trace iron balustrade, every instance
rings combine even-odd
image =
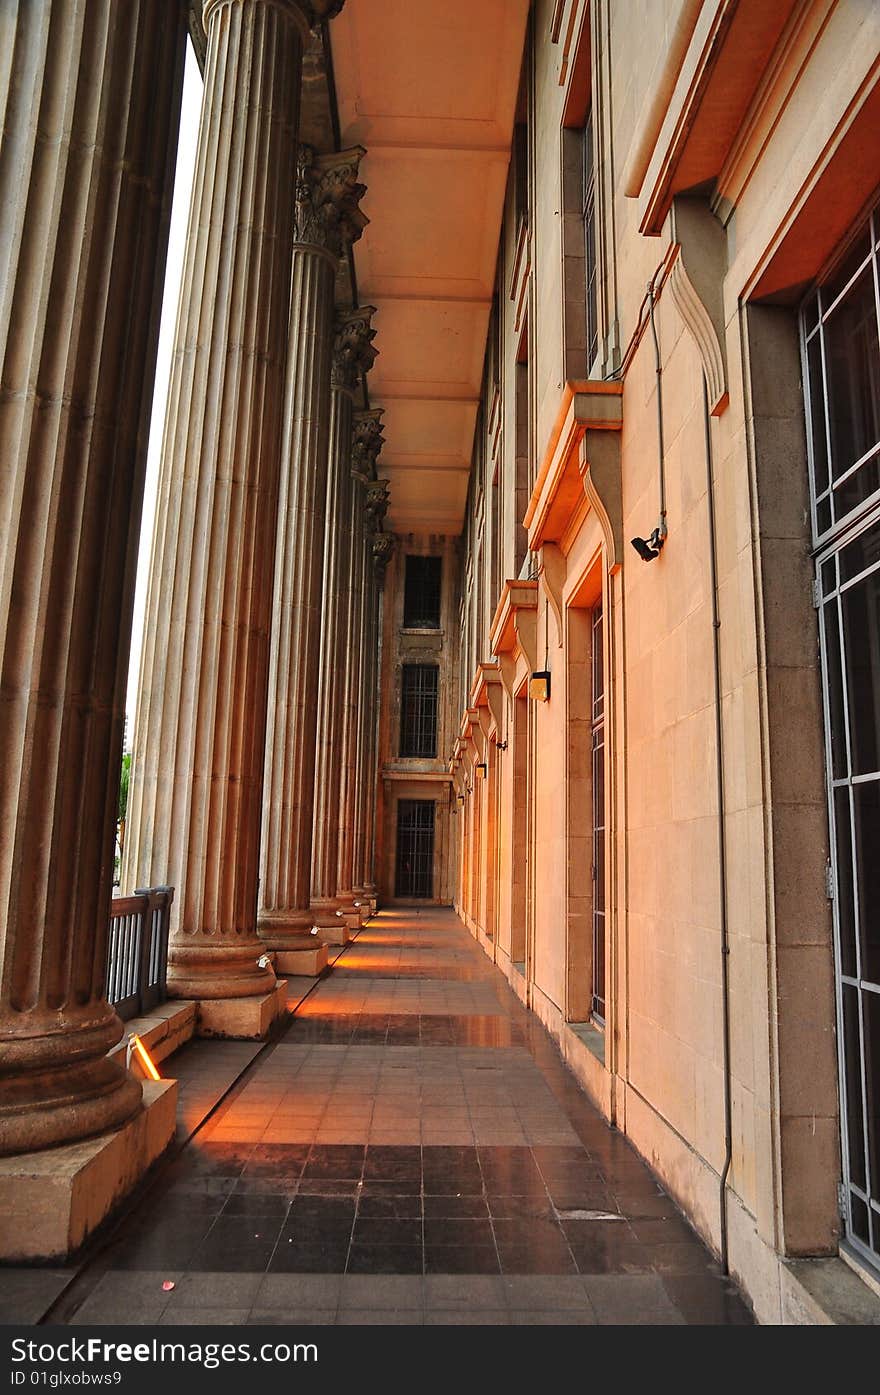
[[[132,896],[113,899],[111,903],[111,917],[107,956],[107,998],[124,1021],[146,1013],[165,1000],[170,911],[174,895],[174,887],[162,886],[135,892]]]

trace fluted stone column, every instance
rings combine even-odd
[[[362,822],[359,800],[358,757],[363,751],[359,738],[364,697],[363,688],[367,665],[364,628],[364,570],[366,558],[366,491],[375,474],[375,463],[382,445],[382,409],[357,412],[354,421],[351,463],[353,487],[351,505],[351,550],[348,569],[349,583],[346,598],[345,636],[345,662],[340,689],[342,712],[342,757],[340,774],[339,801],[343,814],[340,824],[336,868],[337,895],[341,909],[356,912],[356,853]]]
[[[206,0],[207,61],[187,246],[165,432],[135,740],[126,848],[126,885],[168,882],[176,886],[169,956],[169,992],[203,1001],[202,1028],[241,1036],[260,1035],[280,1006],[273,970],[258,963],[264,951],[255,931],[275,539],[280,470],[294,207],[291,185],[296,163],[302,55],[313,11],[303,0]]]
[[[376,638],[374,649],[374,697],[376,709],[371,722],[365,798],[367,811],[364,840],[364,865],[363,874],[364,888],[372,912],[376,909],[377,897],[376,874],[377,840],[376,832],[379,815],[379,712],[382,666],[382,639],[384,623],[384,586],[386,570],[394,550],[395,542],[394,535],[381,530],[381,519],[377,519],[378,530],[372,534],[370,545],[370,563],[372,568],[375,603],[374,618]]]
[[[383,519],[388,507],[388,481],[372,479],[365,487],[365,544],[361,561],[363,598],[361,630],[362,663],[359,684],[358,745],[356,771],[356,815],[354,848],[353,889],[356,899],[369,911],[374,909],[375,889],[372,873],[372,844],[375,809],[375,778],[378,701],[378,585],[373,556],[373,539],[381,531]]]
[[[56,1145],[115,1128],[140,1109],[141,1085],[105,1054],[121,1037],[122,1027],[104,992],[127,666],[146,451],[177,140],[186,28],[183,4],[154,5],[151,0],[54,0],[53,5],[7,0],[0,13],[2,140],[0,144],[0,434],[0,827],[0,1153],[9,1154]],[[40,1254],[38,1239],[20,1253]]]
[[[350,600],[356,548],[357,510],[356,486],[352,468],[357,436],[353,431],[353,397],[360,375],[368,370],[374,358],[370,320],[370,307],[347,314],[341,319],[333,369],[322,616],[314,810],[311,901],[313,922],[331,938],[345,941],[345,919],[338,917],[337,866],[340,844],[353,811],[339,797],[346,731],[345,683],[352,640],[349,619]]]
[[[388,508],[388,480],[376,480],[367,489],[367,554],[365,560],[365,650],[368,664],[363,696],[361,783],[361,841],[356,853],[356,893],[375,911],[376,897],[375,868],[375,830],[377,787],[380,651],[380,600],[384,566],[378,566],[375,551],[376,540],[382,535],[383,521]]]
[[[295,293],[291,301],[291,361],[288,377],[290,431],[285,438],[285,474],[278,540],[261,866],[259,936],[284,971],[315,974],[326,964],[326,946],[313,944],[311,894],[321,636],[321,617],[328,462],[346,431],[338,419],[351,411],[349,395],[363,367],[363,354],[370,341],[364,334],[365,312],[355,312],[334,328],[333,293],[337,253],[317,240],[328,233],[318,219],[308,222],[309,241],[297,241],[294,252]],[[360,150],[348,153],[348,199],[344,203],[346,236],[355,237],[365,221],[356,206],[363,188],[354,181]],[[331,387],[337,377],[346,387]]]

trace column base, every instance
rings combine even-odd
[[[271,992],[261,996],[201,1000],[197,1006],[197,1036],[203,1037],[257,1040],[265,1038],[274,1022],[286,1012],[286,981],[279,978]]]
[[[350,943],[353,937],[353,930],[358,928],[357,922],[353,925],[349,916],[343,915],[331,925],[321,926],[321,939],[327,944],[344,946]]]
[[[359,928],[359,922],[352,920],[352,911],[350,906],[335,899],[331,902],[313,904],[310,909],[311,924],[317,927],[320,940],[333,945],[347,945],[351,940],[350,928]]]
[[[327,968],[329,955],[326,942],[313,938],[304,940],[301,947],[295,947],[290,944],[274,953],[274,958],[277,972],[300,977],[317,977]]]
[[[106,1219],[171,1143],[176,1131],[177,1080],[144,1081],[142,1108],[118,1130],[85,1141],[0,1159],[0,1260],[11,1262],[64,1259],[78,1250],[93,1231]]]

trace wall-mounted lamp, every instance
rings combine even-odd
[[[272,968],[272,958],[267,954],[262,954],[256,961],[258,967],[265,969]]]
[[[496,750],[501,751],[506,751],[508,748],[508,742],[506,739],[503,741],[495,741]]]
[[[133,1054],[136,1054],[147,1078],[158,1082],[161,1077],[150,1055],[138,1034],[133,1032],[128,1035],[126,1046],[126,1070],[130,1069]]]
[[[551,673],[547,670],[533,672],[529,681],[528,695],[531,700],[543,702],[549,701],[551,688]]]
[[[487,775],[487,764],[484,762],[480,763],[477,763],[475,767],[475,777],[481,780],[485,779]]]
[[[460,793],[457,796],[457,802],[462,805],[464,804],[464,794]]]
[[[667,529],[665,518],[661,518],[659,524],[652,532],[647,540],[640,537],[631,539],[631,544],[643,561],[648,562],[655,560],[660,554],[664,545],[667,535]]]
[[[312,926],[309,933],[314,936],[319,933],[319,926]]]

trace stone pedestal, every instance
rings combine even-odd
[[[276,1019],[286,1012],[286,981],[278,978],[270,992],[260,996],[250,995],[246,997],[202,1000],[198,1005],[196,1031],[198,1036],[238,1039],[257,1039],[265,1036]]]
[[[93,1139],[0,1159],[0,1260],[7,1262],[62,1259],[75,1252],[118,1205],[148,1169],[163,1154],[175,1137],[178,1087],[176,1080],[143,1081],[143,1106],[119,1128]]]
[[[276,532],[288,339],[293,221],[291,178],[296,161],[303,44],[308,37],[312,9],[301,0],[206,0],[207,60],[194,185],[165,434],[133,760],[124,878],[125,885],[175,884],[169,958],[169,993],[199,1001],[204,1018],[237,1024],[233,1034],[263,1035],[267,1004],[278,1004],[274,975],[255,931]],[[240,1006],[205,1008],[219,1000],[243,1000]]]
[[[139,0],[53,0],[52,5],[6,0],[2,16],[0,212],[0,456],[3,479],[0,527],[0,1154],[23,1153],[102,1133],[140,1116],[141,1085],[106,1053],[121,1037],[121,1024],[104,997],[114,843],[134,581],[186,39],[184,6]],[[30,1225],[22,1191],[16,1225]]]
[[[293,977],[317,977],[328,967],[329,951],[326,943],[316,938],[301,937],[298,946],[277,951],[274,957],[277,971]]]

